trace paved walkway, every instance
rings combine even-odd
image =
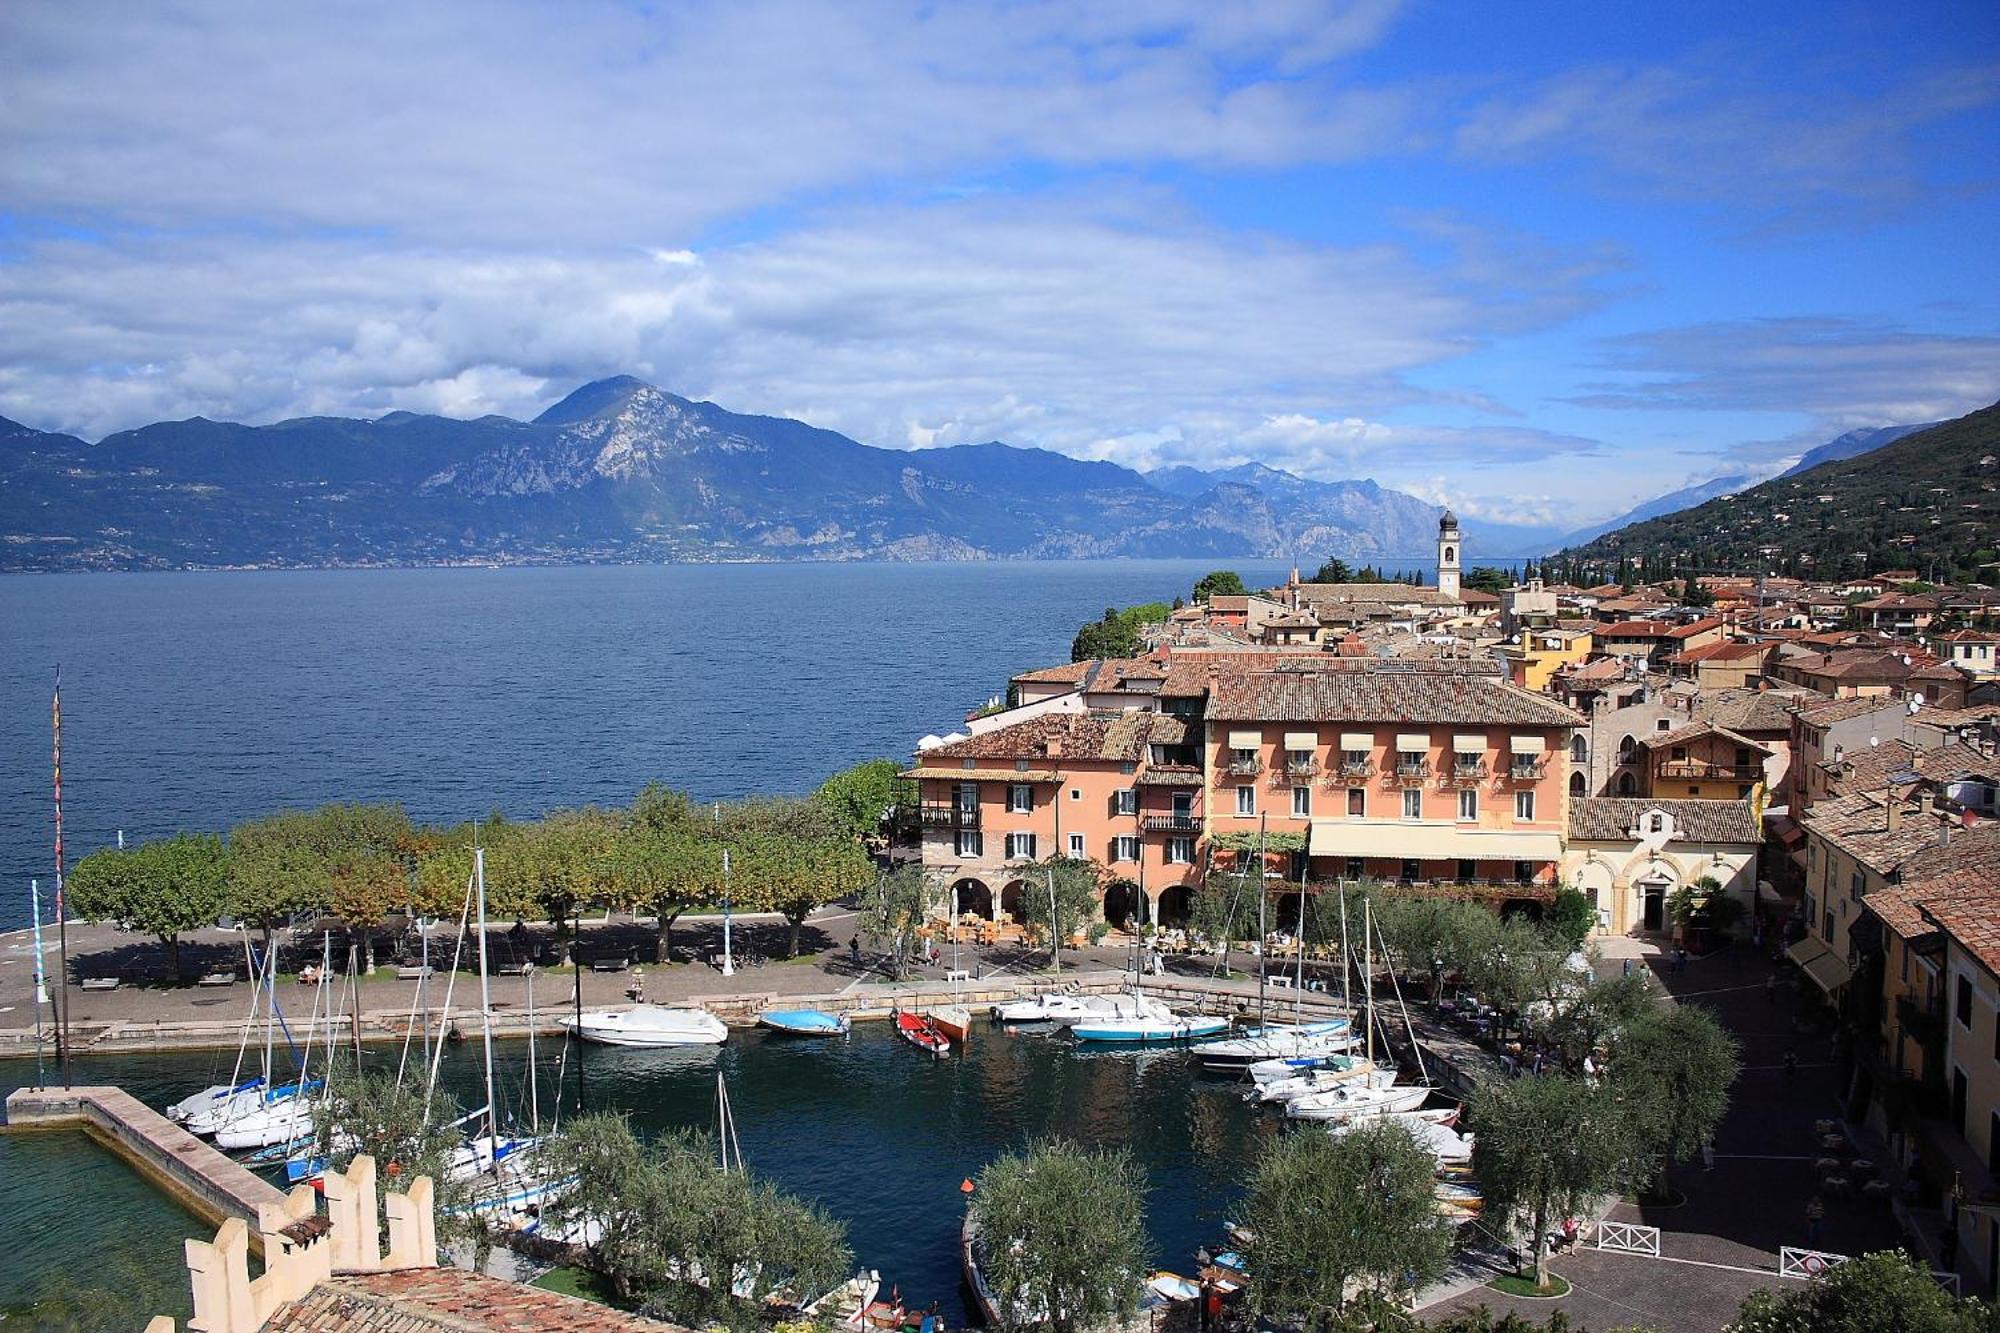
[[[1639,1324],[1668,1333],[1714,1330],[1728,1321],[1749,1291],[1791,1280],[1777,1278],[1779,1247],[1798,1246],[1849,1254],[1896,1246],[1900,1234],[1886,1204],[1828,1196],[1817,1244],[1810,1239],[1805,1209],[1818,1190],[1817,1160],[1826,1153],[1814,1134],[1814,1121],[1839,1118],[1839,1085],[1829,1039],[1823,1029],[1801,1030],[1801,1017],[1814,1009],[1786,984],[1768,996],[1764,982],[1774,968],[1741,941],[1671,974],[1664,956],[1652,951],[1640,957],[1679,1002],[1706,1005],[1739,1038],[1743,1068],[1716,1141],[1716,1165],[1677,1167],[1671,1180],[1687,1201],[1671,1208],[1616,1204],[1608,1217],[1661,1229],[1661,1258],[1584,1249],[1556,1258],[1551,1267],[1574,1284],[1574,1293],[1560,1301],[1517,1300],[1486,1289],[1458,1293],[1425,1308],[1431,1316],[1480,1306],[1542,1320],[1556,1307],[1594,1330]],[[1799,1057],[1797,1074],[1783,1072],[1787,1050]],[[1607,971],[1623,961],[1607,958]]]

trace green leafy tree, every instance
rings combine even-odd
[[[1101,619],[1082,626],[1072,643],[1071,658],[1072,662],[1111,658],[1126,658],[1137,656],[1144,648],[1142,629],[1144,625],[1166,620],[1172,609],[1166,603],[1150,602],[1121,610],[1107,607]]]
[[[1352,582],[1354,577],[1352,568],[1343,560],[1337,557],[1329,557],[1315,572],[1310,581],[1315,583],[1334,584]]]
[[[1105,926],[1098,897],[1106,875],[1102,866],[1094,860],[1054,856],[1022,869],[1022,909],[1028,925],[1049,939],[1052,965],[1060,968],[1060,946],[1080,931],[1101,937]]]
[[[1637,971],[1628,976],[1617,976],[1593,982],[1577,994],[1557,1006],[1552,1017],[1541,1028],[1539,1036],[1555,1050],[1565,1070],[1581,1074],[1584,1059],[1600,1052],[1629,1026],[1651,1012],[1658,1002],[1649,973]]]
[[[1101,1328],[1136,1315],[1139,1287],[1147,1272],[1147,1236],[1144,1221],[1144,1176],[1126,1152],[1094,1152],[1060,1139],[1031,1144],[1025,1153],[998,1158],[980,1172],[972,1202],[979,1234],[977,1254],[1007,1333],[1041,1325],[1061,1333]]]
[[[1194,890],[1189,900],[1189,928],[1209,947],[1219,953],[1218,967],[1228,973],[1230,956],[1235,945],[1255,937],[1257,918],[1257,895],[1263,888],[1259,876],[1232,869],[1225,871],[1211,871]]]
[[[615,838],[604,864],[613,899],[628,910],[658,919],[656,962],[663,964],[671,960],[671,933],[678,916],[691,909],[719,901],[722,891],[721,850],[718,844],[685,824],[654,826],[633,822]]]
[[[930,917],[939,895],[921,866],[907,862],[879,875],[863,892],[859,905],[863,934],[888,952],[894,979],[904,980],[918,941],[918,930]]]
[[[1514,585],[1514,580],[1504,569],[1488,566],[1475,566],[1462,578],[1462,586],[1496,594]]]
[[[384,916],[411,903],[412,870],[402,859],[382,853],[357,851],[336,859],[328,869],[327,907],[349,928],[350,935],[359,937],[363,951],[362,964],[367,972],[374,971],[377,936]]]
[[[1635,1151],[1630,1120],[1608,1090],[1566,1075],[1543,1075],[1482,1087],[1472,1102],[1471,1127],[1475,1132],[1473,1164],[1484,1191],[1486,1219],[1526,1225],[1537,1286],[1546,1286],[1548,1242],[1551,1230],[1565,1217],[1580,1211],[1593,1196],[1609,1191],[1626,1180]]]
[[[457,1177],[447,1167],[464,1138],[454,1123],[463,1112],[450,1093],[440,1088],[427,1093],[420,1082],[405,1083],[386,1072],[356,1072],[351,1061],[333,1066],[328,1082],[330,1097],[314,1103],[314,1136],[331,1169],[344,1171],[357,1155],[373,1156],[383,1186],[400,1189],[420,1175],[432,1178],[440,1244],[471,1243],[483,1258],[489,1242],[483,1227],[468,1209],[481,1189],[490,1188],[490,1178],[470,1180]],[[386,1212],[379,1221],[386,1228]]]
[[[1252,1237],[1245,1250],[1257,1280],[1248,1288],[1251,1309],[1268,1322],[1310,1330],[1335,1330],[1351,1303],[1350,1283],[1385,1302],[1407,1286],[1432,1282],[1443,1275],[1451,1253],[1453,1229],[1437,1212],[1432,1196],[1436,1159],[1400,1124],[1385,1122],[1338,1136],[1303,1132],[1271,1140],[1259,1159],[1244,1204],[1244,1221]]]
[[[913,807],[916,801],[916,783],[900,776],[903,766],[893,759],[879,758],[866,761],[832,775],[815,790],[812,799],[827,809],[839,824],[857,838],[865,838],[880,833],[884,820],[893,809]]]
[[[1581,949],[1597,924],[1597,910],[1592,896],[1568,886],[1559,889],[1544,916],[1543,927],[1554,941],[1571,952]]]
[[[1193,585],[1192,596],[1195,602],[1205,603],[1217,595],[1247,595],[1248,591],[1240,576],[1236,572],[1228,570],[1216,570],[1204,575]]]
[[[873,863],[831,812],[812,800],[765,798],[723,806],[718,819],[718,835],[731,850],[738,868],[731,878],[731,900],[747,907],[780,913],[789,925],[788,956],[796,956],[804,920],[816,909],[861,891],[874,877]]]
[[[323,910],[330,895],[330,880],[314,847],[307,813],[292,811],[243,822],[230,830],[226,904],[229,913],[262,931],[267,949],[273,930],[290,922],[295,915]]]
[[[555,1232],[581,1231],[588,1265],[606,1278],[615,1294],[653,1315],[694,1327],[752,1328],[766,1297],[779,1292],[800,1305],[822,1294],[847,1276],[852,1261],[843,1226],[819,1209],[784,1196],[739,1169],[723,1169],[716,1139],[697,1131],[673,1129],[648,1146],[636,1139],[622,1114],[582,1115],[550,1137],[539,1152],[544,1173],[576,1183],[544,1206],[544,1225]]]
[[[1996,1333],[2000,1328],[2000,1311],[1983,1300],[1954,1296],[1936,1285],[1927,1270],[1897,1251],[1867,1253],[1829,1269],[1802,1287],[1756,1290],[1745,1300],[1727,1333],[1880,1333],[1883,1329],[1902,1333]]]
[[[128,849],[104,849],[83,857],[72,869],[65,883],[69,911],[91,920],[113,920],[123,929],[150,934],[167,947],[172,972],[179,975],[179,943],[181,935],[213,924],[225,909],[228,855],[219,837],[183,834],[167,840],[150,842]]]
[[[611,892],[610,862],[617,839],[617,822],[603,811],[589,808],[553,812],[538,823],[518,825],[487,842],[488,918],[533,912],[567,933],[580,932],[582,906]]]
[[[1647,1149],[1647,1184],[1663,1185],[1671,1164],[1691,1158],[1715,1131],[1727,1111],[1729,1091],[1740,1069],[1739,1045],[1707,1009],[1683,1004],[1650,1007],[1624,1026],[1616,1041],[1609,1071],[1611,1084],[1633,1123],[1634,1132]]]

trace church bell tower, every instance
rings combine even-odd
[[[1456,599],[1460,596],[1461,542],[1458,521],[1448,508],[1443,514],[1439,524],[1436,586],[1441,595]]]

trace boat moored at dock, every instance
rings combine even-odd
[[[719,1018],[705,1010],[640,1004],[624,1010],[585,1011],[580,1017],[562,1019],[564,1025],[585,1041],[609,1045],[640,1047],[662,1047],[722,1044],[728,1037],[728,1028]]]

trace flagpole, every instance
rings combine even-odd
[[[38,881],[31,878],[31,908],[33,925],[35,1024],[38,1087],[46,1087],[44,1056],[43,1009],[49,1002],[43,953]]]
[[[56,668],[52,705],[54,825],[55,904],[59,941],[59,985],[63,999],[56,1015],[58,1052],[65,1090],[71,1087],[70,1039],[68,1029],[69,1009],[64,861],[61,762],[61,713],[60,698],[61,668],[59,663]]]

